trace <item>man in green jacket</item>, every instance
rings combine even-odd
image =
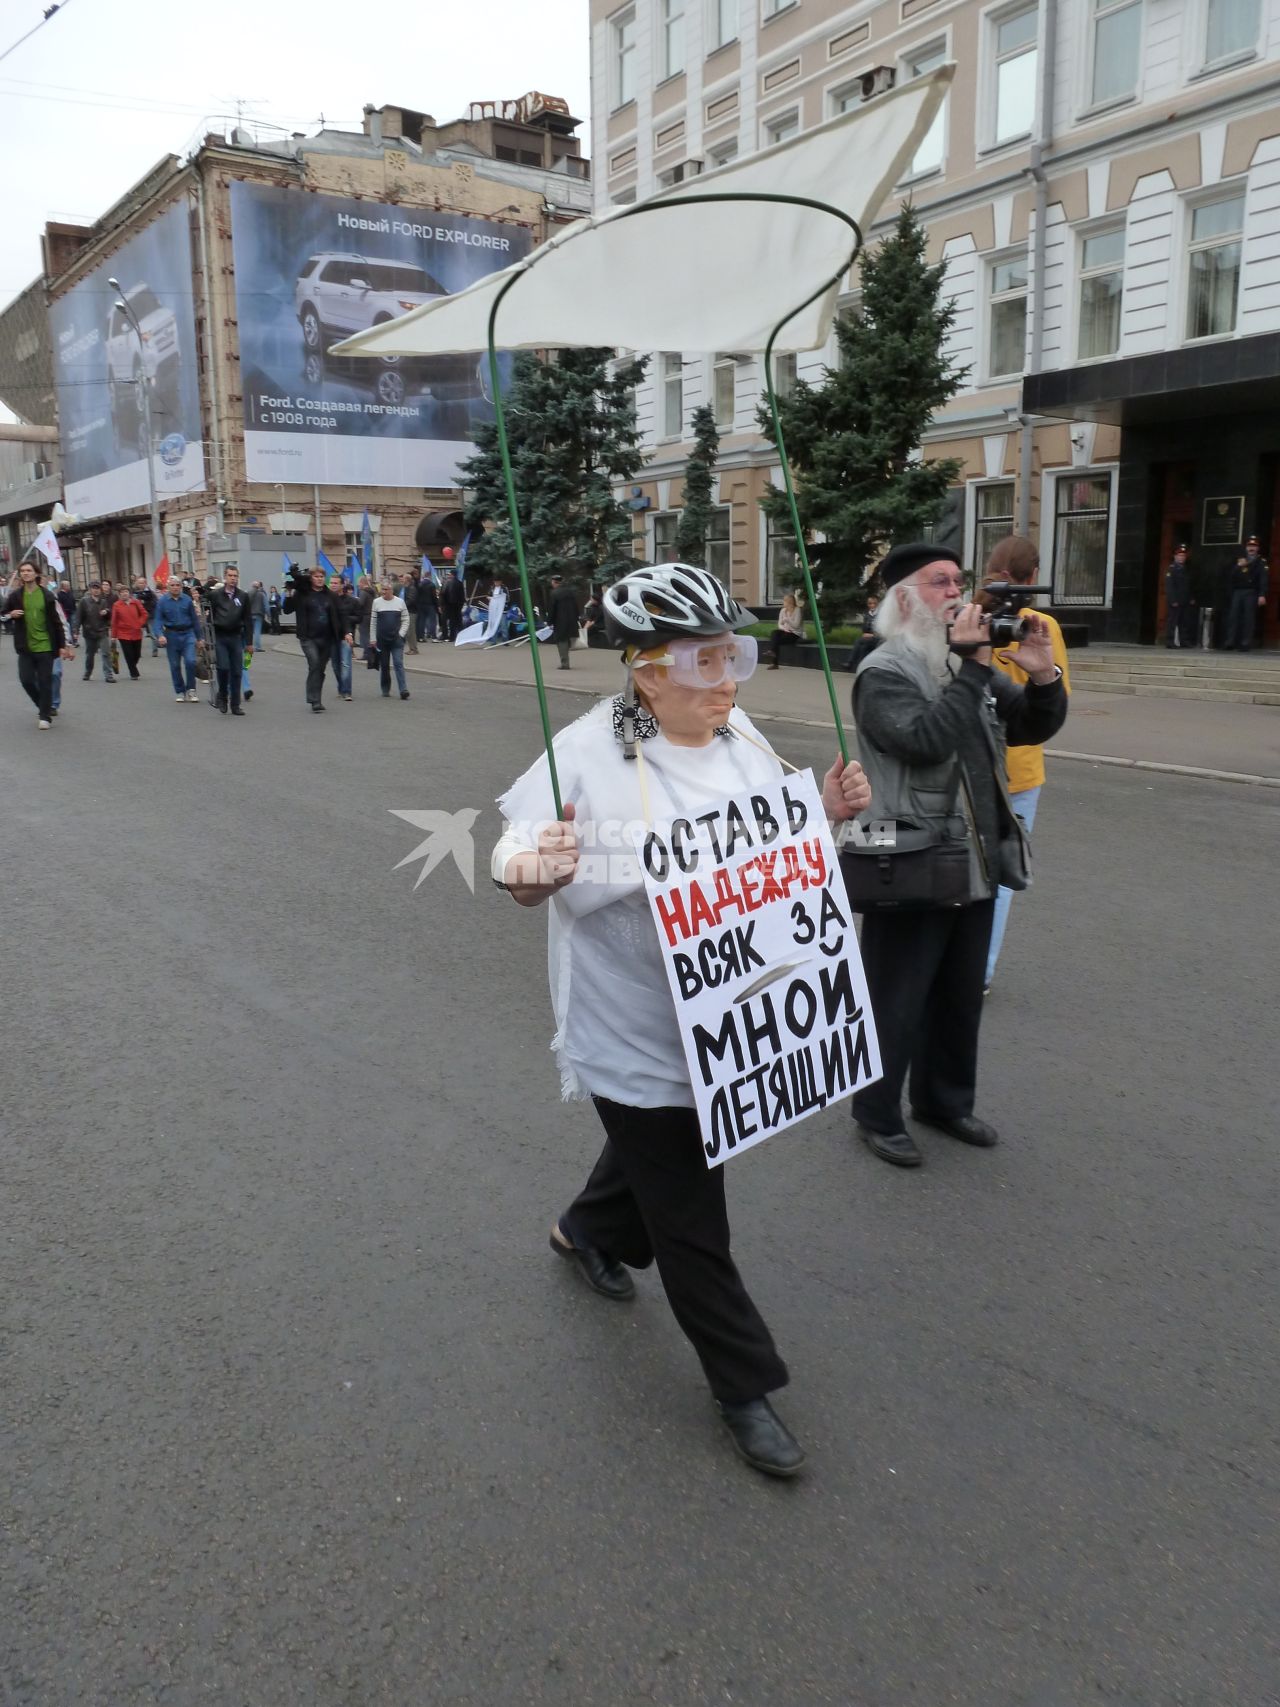
[[[70,659],[74,656],[62,611],[55,595],[42,586],[35,565],[26,561],[19,568],[18,585],[9,592],[0,615],[10,623],[18,659],[19,677],[24,690],[37,708],[39,730],[50,729],[53,716],[53,671],[56,658]]]

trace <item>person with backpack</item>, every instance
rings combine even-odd
[[[10,587],[0,611],[0,617],[10,623],[21,685],[37,709],[39,730],[50,730],[55,712],[53,701],[53,668],[56,659],[74,657],[68,627],[56,595],[41,585],[37,568],[32,562],[23,562],[19,568],[16,583]]]

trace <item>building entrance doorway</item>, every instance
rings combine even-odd
[[[1153,638],[1156,645],[1163,645],[1165,641],[1167,614],[1165,575],[1178,544],[1189,546],[1192,587],[1198,588],[1201,578],[1196,556],[1195,515],[1195,463],[1187,460],[1163,465],[1163,486],[1160,517],[1159,556],[1156,570],[1157,584],[1156,620]]]

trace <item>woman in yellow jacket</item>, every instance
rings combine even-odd
[[[1007,749],[1008,788],[1027,831],[1031,832],[1045,778],[1043,746],[1013,746]],[[998,542],[989,557],[983,584],[995,582],[1030,585],[1036,582],[1039,566],[1039,551],[1033,542],[1024,536],[1012,535]],[[991,989],[1014,893],[1002,885],[998,890],[984,981],[984,995]],[[1054,662],[1061,668],[1063,688],[1070,692],[1067,652],[1059,624],[1045,611],[1029,605],[1020,614],[1035,614],[1046,622],[1050,630]],[[1016,662],[1018,644],[993,654],[993,665],[1021,686],[1029,679]]]

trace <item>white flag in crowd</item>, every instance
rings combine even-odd
[[[51,526],[46,524],[36,536],[31,549],[41,551],[50,565],[59,575],[64,575],[66,571],[61,552]]]

